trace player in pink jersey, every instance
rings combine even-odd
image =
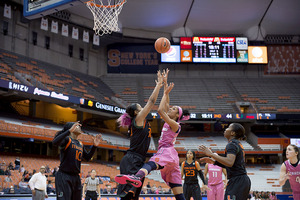
[[[282,187],[285,183],[288,178],[293,192],[293,196],[294,200],[300,200],[300,175],[299,148],[295,145],[291,144],[287,147],[286,154],[287,160],[282,164],[280,174],[279,183]]]
[[[172,108],[169,108],[169,92],[174,88],[174,83],[167,84],[168,70],[163,72],[164,86],[164,94],[160,103],[158,110],[159,115],[165,122],[162,130],[157,153],[152,157],[150,159],[148,163],[145,163],[143,167],[134,175],[118,175],[115,177],[115,181],[121,184],[127,183],[131,183],[133,186],[138,187],[141,185],[140,179],[144,177],[149,174],[153,170],[161,170],[161,175],[164,180],[171,188],[175,196],[176,200],[185,200],[183,193],[181,174],[179,166],[179,159],[178,154],[174,147],[174,145],[176,138],[180,131],[181,127],[179,121],[183,120],[187,120],[189,117],[189,112],[183,111],[181,107],[177,106],[173,106]]]
[[[224,189],[226,188],[227,180],[227,173],[225,168],[222,168],[216,165],[206,163],[208,164],[205,165],[204,176],[205,177],[207,177],[207,174],[209,174],[208,184],[207,197],[208,200],[223,200],[224,198]],[[222,172],[224,173],[225,177],[225,185],[224,185],[222,177]]]

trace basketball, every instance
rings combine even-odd
[[[158,53],[165,53],[169,51],[170,47],[170,42],[167,38],[163,37],[158,38],[155,42],[155,48]]]

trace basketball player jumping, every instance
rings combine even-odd
[[[189,116],[188,112],[182,110],[182,108],[178,106],[174,106],[169,109],[169,94],[174,87],[174,83],[167,84],[167,78],[168,70],[164,78],[164,94],[160,103],[158,110],[159,115],[165,122],[160,137],[158,150],[156,154],[150,158],[149,162],[144,164],[142,168],[134,175],[130,175],[122,174],[115,176],[115,181],[121,184],[130,183],[135,187],[139,187],[143,184],[140,180],[150,173],[153,170],[161,170],[161,175],[163,179],[171,188],[175,196],[176,200],[185,200],[183,193],[181,175],[179,165],[179,159],[178,154],[174,147],[174,144],[177,136],[180,132],[181,128],[179,121],[183,120],[187,120]]]
[[[128,128],[130,141],[130,147],[127,151],[127,153],[122,159],[120,165],[120,170],[121,174],[135,174],[143,165],[145,161],[147,152],[149,148],[151,137],[151,128],[149,122],[145,119],[146,117],[153,107],[157,99],[160,89],[163,85],[162,82],[163,82],[161,73],[158,70],[156,85],[147,103],[143,109],[139,104],[132,104],[126,108],[126,113],[122,114],[117,121],[120,125],[120,126]],[[142,187],[135,188],[130,184],[123,183],[118,185],[117,195],[121,197],[121,200],[132,200],[130,199],[138,200],[140,192]],[[144,179],[141,180],[143,183]]]

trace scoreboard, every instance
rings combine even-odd
[[[220,119],[225,120],[275,120],[276,118],[276,114],[272,113],[249,113],[245,114],[233,113],[222,114],[220,113],[191,113],[190,115],[190,119],[193,120],[216,120]],[[153,119],[159,119],[160,117],[158,113],[153,112],[148,115],[148,118]]]
[[[238,63],[261,64],[268,64],[267,55],[267,47],[263,46],[248,46],[248,39],[245,37],[180,37],[180,45],[171,45],[170,50],[166,53],[161,54],[161,62],[164,63]]]
[[[192,47],[193,53],[193,62],[196,63],[236,63],[236,54],[235,41],[235,37],[193,37]]]

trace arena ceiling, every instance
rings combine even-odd
[[[173,34],[186,34],[187,36],[198,35],[196,36],[237,35],[248,36],[251,40],[256,40],[259,36],[257,27],[260,24],[262,35],[300,35],[300,0],[127,0],[119,17],[119,20],[124,28],[136,29],[149,31],[162,32]],[[90,11],[83,5],[67,9],[72,13],[79,15],[83,17],[92,19],[93,17]]]

